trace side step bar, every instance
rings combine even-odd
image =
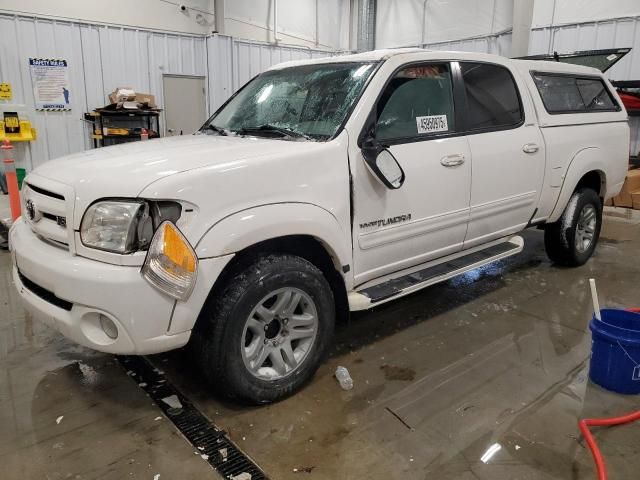
[[[440,282],[485,265],[521,252],[524,246],[524,239],[519,236],[514,236],[507,241],[493,245],[484,249],[474,251],[466,255],[456,257],[438,264],[398,277],[388,280],[382,283],[349,293],[348,298],[351,311],[362,310],[379,305]]]

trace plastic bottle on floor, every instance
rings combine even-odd
[[[335,372],[335,376],[343,390],[351,390],[353,387],[353,381],[347,369],[342,366],[338,366]]]

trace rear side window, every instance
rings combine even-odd
[[[422,64],[406,67],[395,74],[385,89],[378,103],[377,112],[376,136],[378,140],[383,140],[387,141],[396,139],[422,137],[428,138],[437,135],[442,135],[455,131],[453,92],[451,73],[448,64]]]
[[[616,111],[620,109],[601,78],[580,77],[565,75],[533,73],[533,78],[546,110],[550,113],[586,113],[598,111]]]
[[[520,124],[524,117],[517,88],[510,72],[502,66],[491,64],[467,62],[460,62],[465,87],[467,108],[465,121],[467,130],[488,129],[495,129],[513,126]]]

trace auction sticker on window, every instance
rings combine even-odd
[[[444,132],[448,131],[447,115],[432,115],[430,116],[426,116],[416,117],[417,126],[417,130],[419,134],[423,134],[440,132]]]

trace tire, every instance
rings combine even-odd
[[[592,256],[598,241],[602,225],[602,203],[597,193],[589,188],[580,188],[573,193],[562,215],[559,220],[546,226],[544,238],[547,255],[553,263],[564,266],[574,267],[583,265]]]
[[[335,320],[335,305],[332,291],[321,271],[305,259],[293,255],[267,254],[260,256],[228,277],[220,288],[210,296],[202,310],[192,336],[192,343],[202,371],[216,391],[229,399],[254,404],[265,404],[285,398],[300,389],[314,374],[324,358],[332,339]],[[316,318],[314,327],[312,317]],[[315,328],[315,334],[309,333]]]

